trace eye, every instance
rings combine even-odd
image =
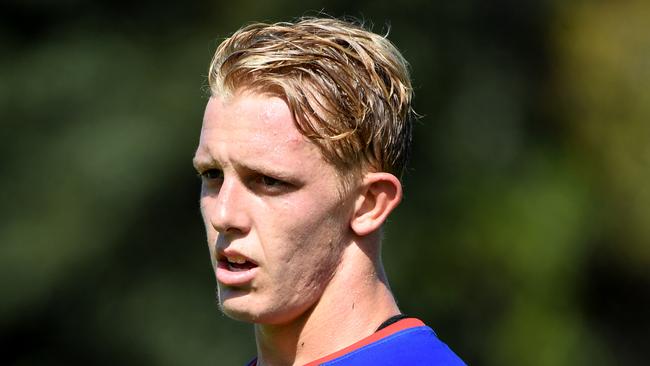
[[[223,173],[224,172],[219,169],[209,169],[199,173],[199,176],[203,179],[208,180],[212,180],[223,179]]]
[[[256,173],[250,177],[248,185],[251,190],[259,194],[264,195],[275,196],[290,193],[300,188],[299,183],[287,181],[285,178],[280,179],[261,173]]]
[[[285,185],[286,185],[286,183],[280,180],[264,175],[263,174],[260,178],[261,183],[265,186],[270,187],[281,187]]]

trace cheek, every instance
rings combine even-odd
[[[267,264],[272,267],[276,276],[289,275],[295,277],[298,271],[312,271],[312,268],[325,266],[331,268],[331,262],[338,261],[337,255],[348,238],[349,224],[346,213],[348,209],[341,201],[336,186],[332,187],[322,185],[284,197],[280,200],[273,200],[268,203],[258,207],[254,214],[256,218],[255,230],[262,247]]]
[[[338,256],[345,241],[345,226],[340,212],[333,207],[328,209],[319,208],[310,210],[303,207],[299,210],[292,206],[291,215],[277,215],[272,227],[277,236],[273,237],[273,243],[280,247],[267,254],[272,255],[271,263],[277,263],[288,274],[302,273],[306,274],[324,267],[331,267],[333,263],[338,261]]]
[[[210,222],[205,213],[204,200],[201,200],[200,204],[200,208],[203,221],[206,233],[207,242],[209,250],[211,260],[213,267],[216,263],[216,257],[215,253],[216,247],[216,243],[218,236],[217,232],[210,223]]]
[[[213,226],[212,226],[210,218],[210,214],[214,211],[214,199],[206,195],[202,195],[202,196],[199,202],[201,216],[203,221],[207,236],[208,236],[208,240],[215,239],[217,233]]]

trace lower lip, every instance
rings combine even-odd
[[[226,261],[218,261],[217,264],[216,275],[217,279],[222,285],[229,286],[242,286],[250,283],[253,279],[259,267],[256,267],[242,271],[232,271]]]

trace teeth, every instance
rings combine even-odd
[[[243,264],[247,261],[246,260],[244,257],[240,256],[228,256],[227,258],[228,262],[238,264]]]

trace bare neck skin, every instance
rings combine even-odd
[[[388,286],[379,255],[378,245],[374,246],[376,250],[366,250],[366,246],[353,243],[345,249],[339,267],[319,301],[307,312],[290,323],[279,325],[256,324],[255,329],[258,357],[257,366],[277,366],[302,365],[337,351],[358,341],[374,333],[379,325],[390,317],[400,313],[395,300]]]

